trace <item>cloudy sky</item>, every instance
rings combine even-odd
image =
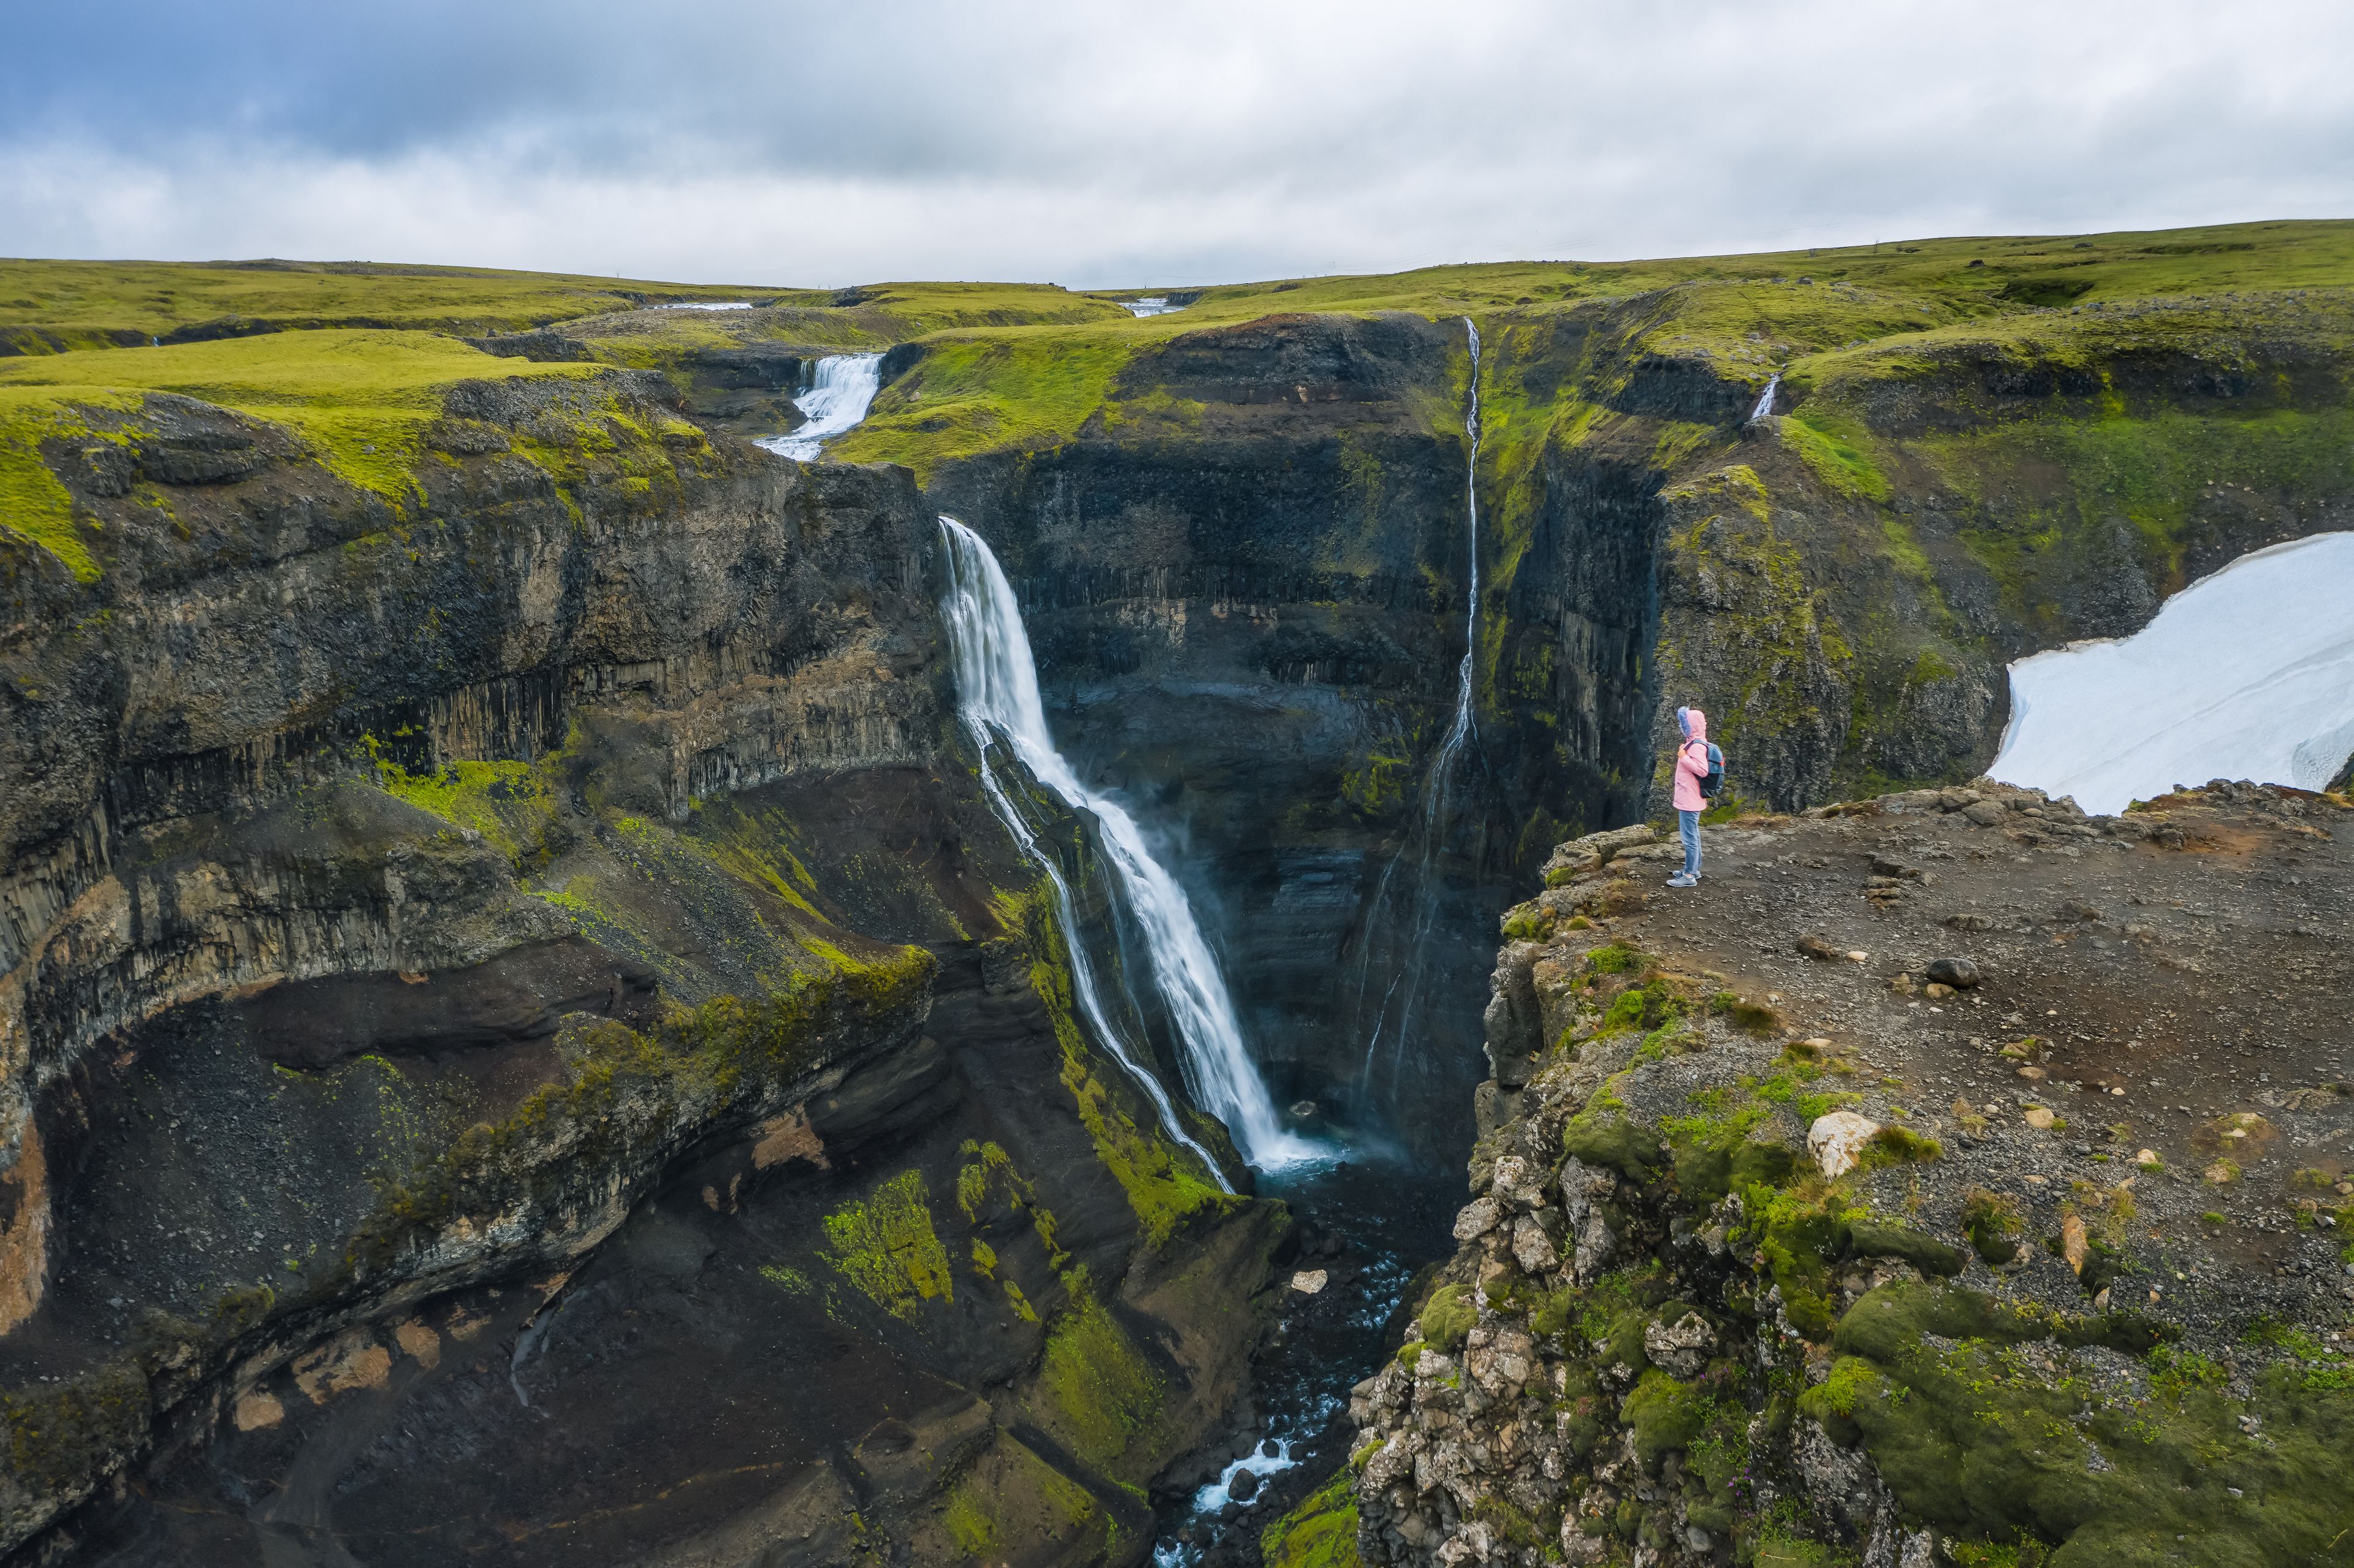
[[[1177,1],[1136,8],[1076,0],[701,0],[690,8],[607,0],[13,0],[0,118],[0,254],[186,259],[271,256],[477,263],[694,281],[830,285],[896,278],[1019,278],[1085,287],[1383,270],[1451,260],[1688,254],[1952,233],[2061,232],[2265,217],[2354,216],[2354,6],[2338,0],[1750,0]]]

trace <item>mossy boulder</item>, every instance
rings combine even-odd
[[[1967,1255],[1960,1250],[1908,1227],[1875,1221],[1854,1221],[1849,1226],[1850,1248],[1858,1256],[1893,1258],[1911,1264],[1925,1275],[1949,1277],[1961,1274],[1967,1264]]]

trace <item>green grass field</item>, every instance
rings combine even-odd
[[[1140,352],[1179,335],[1286,313],[1469,314],[1501,343],[1566,312],[1606,312],[1620,365],[1646,353],[1713,361],[1719,377],[1759,387],[1776,368],[1820,408],[1792,438],[1833,488],[1869,494],[1878,477],[1838,408],[1857,387],[1935,374],[1944,363],[1993,352],[2051,365],[2149,351],[2222,354],[2248,333],[2290,336],[2337,351],[2354,339],[2354,222],[2301,221],[2078,237],[1957,238],[1754,255],[1604,263],[1511,262],[1212,287],[1177,313],[1133,320],[1116,302],[1154,290],[1069,291],[1035,284],[893,282],[840,291],[659,282],[451,267],[266,261],[209,264],[0,260],[0,527],[75,555],[61,489],[39,459],[38,442],[76,424],[75,408],[130,409],[144,391],[175,391],[285,424],[355,483],[397,490],[444,385],[473,376],[594,374],[595,366],[538,365],[482,355],[457,339],[553,325],[602,363],[659,371],[697,354],[769,342],[819,354],[919,343],[930,351],[880,397],[868,421],[832,450],[842,460],[903,461],[925,475],[940,461],[1059,443],[1096,415],[1116,428],[1124,414],[1183,418],[1186,410],[1112,401],[1121,374]],[[1505,372],[1490,409],[1500,447],[1593,415],[1566,388],[1523,400]],[[726,313],[659,309],[663,302],[744,301],[758,308]]]

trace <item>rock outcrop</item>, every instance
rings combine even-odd
[[[1510,914],[1490,1017],[1539,1013],[1542,1052],[1477,1149],[1455,1256],[1433,1280],[1396,1360],[1352,1390],[1349,1482],[1367,1563],[1863,1563],[1895,1568],[2006,1562],[2286,1562],[2327,1550],[2354,1510],[2335,1445],[2354,1413],[2353,1185],[2343,1144],[2354,1107],[2337,1018],[2348,957],[2317,922],[2354,892],[2354,807],[2341,798],[2221,782],[2117,819],[2087,819],[2067,803],[1981,781],[1715,831],[1700,888],[1627,887],[1604,909],[1614,868],[1591,840],[1557,852],[1572,880]],[[1283,1528],[1340,1517],[1352,1499],[1336,1493]]]

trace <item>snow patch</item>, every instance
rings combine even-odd
[[[2011,666],[2012,717],[1989,775],[2002,781],[2073,797],[2086,812],[2115,814],[2133,800],[2221,778],[2320,789],[2354,752],[2354,534],[2334,532],[2253,552],[2172,597],[2147,627],[2129,639],[2084,641],[2019,661]]]

